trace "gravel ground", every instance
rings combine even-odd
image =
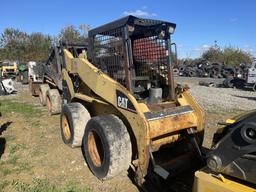
[[[251,110],[255,109],[256,105],[256,92],[236,89],[230,88],[221,88],[201,86],[199,85],[199,81],[204,81],[206,82],[213,81],[218,83],[223,81],[223,79],[196,78],[184,77],[175,77],[177,83],[186,84],[190,87],[190,90],[193,95],[198,101],[205,111],[210,112],[216,112],[220,111],[224,112],[245,111]]]

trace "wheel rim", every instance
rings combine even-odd
[[[50,100],[48,96],[47,98],[47,104],[48,112],[51,113],[52,111],[52,105]]]
[[[96,167],[100,167],[101,166],[103,162],[104,156],[103,144],[102,143],[99,135],[95,132],[91,131],[88,136],[88,149],[90,157],[93,163]]]
[[[62,122],[63,132],[65,138],[68,142],[71,138],[71,134],[69,125],[67,117],[64,115],[62,118]]]

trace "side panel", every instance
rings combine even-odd
[[[205,114],[201,107],[200,106],[188,90],[185,90],[180,96],[178,99],[179,104],[182,106],[188,105],[191,106],[194,111],[195,118],[197,119],[197,131],[202,131],[204,129],[205,121]]]
[[[140,107],[136,100],[124,87],[102,72],[88,61],[88,60],[80,58],[75,58],[66,50],[64,50],[67,67],[67,71],[78,74],[80,78],[93,92],[102,97],[102,99],[114,105],[123,116],[126,117],[133,130],[133,132],[136,138],[138,149],[139,166],[143,177],[146,175],[148,166],[149,156],[149,141],[150,141],[148,124]],[[127,110],[124,106],[127,98],[131,104],[132,103],[134,110],[132,111]],[[117,91],[123,93],[126,97],[126,99],[121,100],[119,104],[117,97]]]

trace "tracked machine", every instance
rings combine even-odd
[[[88,51],[75,55],[63,46],[62,91],[63,102],[61,116],[61,133],[64,143],[72,147],[82,146],[82,150],[87,163],[94,175],[100,179],[107,179],[115,176],[131,168],[135,174],[136,183],[142,186],[147,177],[157,175],[164,179],[174,176],[191,162],[195,156],[200,156],[200,151],[198,145],[201,141],[200,136],[204,127],[204,112],[189,92],[188,88],[177,85],[174,81],[172,71],[172,56],[176,54],[171,49],[176,46],[171,40],[171,36],[174,32],[176,25],[172,23],[158,20],[143,19],[132,16],[128,16],[88,31]]]

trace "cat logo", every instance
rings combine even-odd
[[[120,96],[118,96],[117,99],[117,103],[118,107],[120,107],[126,109],[128,108],[128,99]]]
[[[136,110],[132,103],[127,97],[125,94],[117,90],[116,92],[117,100],[117,106],[120,108],[127,110],[131,112],[136,113]]]

